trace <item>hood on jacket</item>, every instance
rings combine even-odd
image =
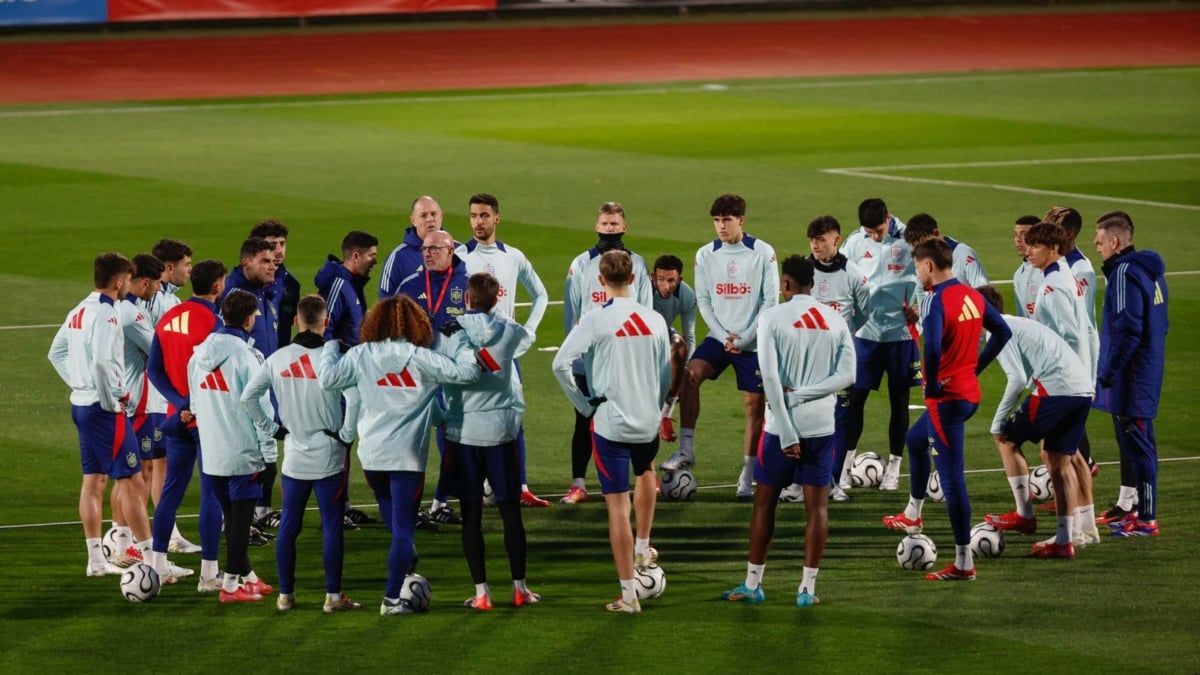
[[[195,348],[192,358],[200,369],[211,372],[217,369],[238,352],[245,349],[247,345],[247,340],[232,332],[237,329],[222,328],[211,334],[199,345]]]
[[[347,281],[353,281],[352,276],[349,270],[344,267],[340,259],[332,255],[328,255],[326,261],[317,273],[314,280],[318,288],[328,288],[337,278],[341,278]]]
[[[415,226],[410,225],[405,231],[403,241],[406,244],[410,246],[415,247],[419,250],[423,245],[423,239],[417,234]]]
[[[1165,263],[1157,251],[1150,250],[1134,251],[1130,262],[1144,269],[1149,277],[1153,280],[1155,280],[1163,276],[1165,272]]]
[[[519,324],[492,313],[470,311],[457,319],[471,345],[480,348],[491,346],[503,338],[506,327],[511,325],[512,330],[520,334],[521,337],[513,358],[519,358],[531,348],[536,336]]]
[[[269,299],[274,299],[278,289],[283,285],[276,282],[283,277],[277,269],[276,281],[264,287],[257,287],[251,284],[246,278],[241,266],[236,266],[226,276],[225,296],[234,289],[245,290],[258,293]]]

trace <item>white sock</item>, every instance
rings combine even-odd
[[[1093,504],[1089,504],[1078,508],[1077,512],[1079,515],[1081,526],[1081,531],[1090,532],[1095,528],[1095,509]]]
[[[523,492],[530,492],[529,485],[526,483],[522,483],[521,487]]]
[[[743,457],[743,466],[739,480],[739,484],[749,485],[752,484],[756,457],[752,455]]]
[[[337,593],[326,593],[326,601],[329,603],[337,603],[341,601],[341,592]]]
[[[648,553],[650,538],[635,538],[635,545],[634,550],[635,556],[640,554],[645,555]]]
[[[664,404],[661,411],[661,417],[665,418],[669,418],[673,417],[673,413],[677,402],[677,397],[669,397]]]
[[[620,580],[620,585],[622,593],[622,600],[627,604],[633,604],[636,600],[636,593],[633,579],[627,580]]]
[[[905,509],[904,513],[905,517],[911,520],[917,520],[921,518],[924,499],[917,499],[911,496],[910,495],[908,504]]]
[[[475,584],[475,596],[478,597],[482,595],[490,596],[490,590],[488,585],[485,581],[484,583]]]
[[[1059,545],[1065,545],[1071,543],[1073,540],[1072,526],[1074,522],[1074,516],[1057,516],[1056,521],[1056,526],[1055,543]]]
[[[238,575],[230,573],[225,573],[222,584],[223,590],[229,593],[233,593],[237,591],[239,586]]]
[[[694,454],[694,429],[682,428],[679,432],[679,445],[680,451],[689,454]]]
[[[437,511],[447,506],[447,502],[443,502],[436,499],[434,499],[431,504],[430,511],[431,512]]]
[[[856,449],[847,450],[843,466],[842,471],[839,477],[839,484],[842,483],[847,482],[846,478],[847,478],[852,468],[856,454]]]
[[[167,572],[166,561],[166,554],[156,552],[151,549],[144,554],[144,561],[148,564],[158,573],[160,577],[165,577]]]
[[[1008,477],[1008,481],[1013,495],[1017,513],[1024,518],[1034,518],[1034,513],[1030,495],[1029,482],[1029,477],[1027,473],[1026,475]]]
[[[152,549],[152,538],[147,540],[139,541],[134,544],[139,552],[141,553],[144,561],[148,560],[148,556]]]
[[[521,579],[517,580],[513,580],[513,587],[515,591],[522,592],[528,592],[527,583],[525,579]]]
[[[244,581],[251,583],[255,583],[259,581],[259,578],[252,569],[248,574],[244,575]]]
[[[171,539],[182,539],[182,536],[176,524],[173,528],[171,535]]]
[[[819,569],[805,566],[803,569],[803,575],[801,584],[798,589],[799,592],[805,592],[811,595],[815,595],[815,584]]]
[[[1119,496],[1117,502],[1117,506],[1127,511],[1132,511],[1134,506],[1137,494],[1136,488],[1122,485],[1119,489]]]
[[[760,587],[765,568],[765,564],[758,564],[748,563],[746,578],[744,584],[747,589],[754,590]]]
[[[130,527],[121,525],[123,526],[113,526],[116,531],[116,536],[121,539],[125,539],[131,542],[133,541],[133,535]]]
[[[206,580],[210,580],[216,578],[219,573],[219,566],[217,560],[207,560],[201,559],[201,579]]]
[[[572,486],[577,487],[581,489],[586,489],[585,480],[584,478],[574,478],[572,481]]]
[[[959,570],[968,571],[974,568],[973,561],[973,556],[969,545],[955,545],[955,565]]]
[[[255,519],[259,519],[267,515],[271,511],[270,507],[262,506],[255,506]]]
[[[886,470],[888,472],[897,472],[898,474],[901,465],[902,457],[897,455],[889,455]]]
[[[105,560],[101,546],[101,538],[85,538],[85,544],[88,554],[89,564],[95,567],[102,566]]]

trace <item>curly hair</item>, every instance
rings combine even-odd
[[[433,330],[428,316],[411,298],[401,295],[396,295],[380,302],[370,309],[363,321],[360,334],[361,342],[376,342],[398,338],[402,338],[416,346],[427,347],[433,345]]]

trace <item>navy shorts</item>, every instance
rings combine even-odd
[[[500,502],[517,501],[521,495],[520,466],[520,455],[515,441],[486,447],[465,445],[447,439],[442,469],[448,472],[450,479],[450,492],[461,499],[482,500],[484,478],[490,483],[496,500]]]
[[[700,360],[709,364],[714,372],[711,379],[717,379],[728,366],[732,365],[736,376],[737,390],[753,393],[762,393],[762,379],[756,352],[749,352],[733,353],[725,351],[725,343],[707,336],[696,348],[691,356],[691,360]]]
[[[653,440],[643,443],[633,443],[608,440],[592,432],[594,461],[597,469],[602,494],[616,494],[628,492],[630,488],[630,465],[632,464],[634,476],[639,476],[650,470],[658,451],[659,441],[657,435]]]
[[[1017,444],[1043,441],[1046,451],[1066,455],[1075,454],[1085,431],[1087,419],[1091,408],[1091,398],[1085,397],[1051,396],[1041,397],[1031,395],[1025,399],[1017,412],[1006,421],[1003,430],[1004,435]]]
[[[834,456],[835,435],[800,439],[801,457],[797,459],[785,455],[778,436],[764,432],[761,436],[758,449],[754,475],[756,481],[778,490],[782,489],[794,482],[816,487],[822,487],[830,485],[832,481],[832,468]]]
[[[82,474],[103,474],[113,479],[128,478],[142,471],[134,433],[129,418],[123,413],[116,413],[103,410],[98,402],[89,406],[72,406],[72,418],[77,428],[79,439]]]
[[[131,421],[136,438],[136,442],[142,461],[165,458],[166,454],[166,449],[162,426],[165,415],[157,413],[149,413],[133,417]]]
[[[233,476],[209,476],[214,493],[219,501],[225,506],[232,501],[258,500],[262,494],[261,486],[258,480],[258,473],[254,474]]]
[[[854,342],[857,361],[856,381],[853,386],[860,389],[878,390],[882,382],[883,374],[887,374],[890,388],[901,386],[915,387],[921,385],[921,360],[918,347],[915,341],[907,340],[892,342],[878,342],[855,337]]]

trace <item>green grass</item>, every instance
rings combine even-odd
[[[666,251],[686,257],[712,235],[706,209],[718,192],[739,191],[750,201],[748,229],[784,254],[808,250],[803,228],[816,214],[833,213],[849,231],[860,199],[881,194],[899,217],[927,210],[954,236],[975,245],[993,279],[1008,279],[1017,262],[1010,240],[1014,217],[1070,202],[1089,220],[1114,207],[1133,213],[1141,246],[1159,249],[1171,270],[1196,270],[1200,247],[1187,224],[1200,206],[1200,162],[1195,157],[1127,162],[878,170],[885,175],[978,183],[945,186],[823,173],[825,168],[1200,153],[1200,69],[1145,70],[725,83],[725,90],[702,90],[693,82],[668,87],[594,88],[222,102],[138,113],[136,105],[71,107],[78,114],[24,116],[54,107],[0,107],[0,234],[7,252],[0,326],[54,324],[90,289],[90,260],[101,250],[140,252],[164,235],[184,238],[203,256],[232,260],[245,231],[263,217],[278,217],[292,227],[288,264],[310,291],[312,274],[349,228],[373,231],[388,250],[398,242],[412,198],[425,192],[440,197],[451,233],[466,238],[466,198],[475,191],[495,192],[503,202],[501,237],[526,251],[557,299],[569,259],[592,243],[595,206],[618,199],[629,209],[629,245],[649,259]],[[471,588],[456,531],[418,535],[423,571],[434,583],[434,607],[427,615],[391,622],[372,615],[383,586],[387,537],[377,525],[348,535],[345,589],[369,609],[359,616],[323,617],[315,513],[302,538],[298,610],[279,617],[271,606],[223,607],[183,583],[149,606],[133,606],[118,597],[115,580],[85,579],[79,526],[11,527],[77,520],[78,461],[65,390],[44,358],[54,329],[0,330],[0,450],[8,467],[0,533],[6,571],[0,584],[0,668],[5,672],[223,667],[249,653],[272,669],[475,671],[780,671],[801,666],[837,672],[1002,670],[1042,672],[1194,672],[1200,668],[1194,542],[1200,515],[1195,496],[1198,415],[1189,398],[1200,375],[1200,278],[1170,277],[1172,312],[1168,370],[1158,434],[1161,466],[1162,537],[1152,541],[1106,541],[1067,565],[1024,559],[1030,538],[1012,537],[1003,559],[982,562],[974,584],[933,585],[897,568],[892,553],[898,537],[878,527],[878,517],[903,506],[904,495],[859,491],[853,503],[833,506],[831,538],[819,581],[823,607],[801,612],[790,604],[802,563],[802,511],[785,506],[766,576],[767,605],[727,606],[716,599],[743,576],[749,508],[732,502],[730,488],[703,489],[694,504],[661,504],[654,538],[669,578],[667,593],[635,620],[605,615],[599,606],[617,593],[600,503],[526,512],[532,585],[546,597],[542,606],[474,615],[457,606]],[[549,374],[550,353],[526,356],[530,482],[539,493],[561,492],[569,477],[569,407]],[[698,441],[702,485],[732,483],[739,465],[741,411],[730,381],[706,385]],[[986,431],[1001,380],[995,368],[986,374],[983,410],[969,426],[968,464],[970,486],[976,514],[1008,508],[1011,499]],[[118,625],[121,635],[171,639],[171,650],[147,649],[125,660],[104,655]],[[497,517],[487,514],[491,577],[499,596],[507,578]],[[884,448],[886,409],[879,395],[871,398],[862,449]],[[1110,423],[1097,414],[1089,426],[1097,458],[1117,459]],[[930,504],[927,531],[948,553],[951,534],[943,508]],[[537,346],[557,345],[562,337],[560,308],[550,308]],[[1101,507],[1117,492],[1117,467],[1106,464],[1095,485]],[[275,581],[273,550],[251,552],[265,578]],[[991,189],[990,184],[1095,196],[1072,198]],[[370,494],[355,471],[353,500],[368,503]],[[1102,197],[1169,203],[1163,206],[1131,204]],[[194,490],[182,513],[197,511]]]

